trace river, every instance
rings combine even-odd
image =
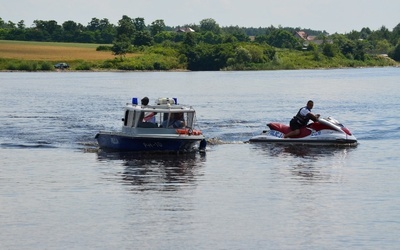
[[[0,249],[396,249],[400,244],[400,169],[398,164],[400,143],[399,111],[400,107],[400,68],[367,68],[359,69],[230,72],[0,72]],[[148,96],[152,102],[159,97],[177,97],[180,103],[190,104],[196,109],[198,124],[209,141],[206,153],[173,155],[117,153],[108,153],[98,150],[94,136],[100,130],[117,130],[121,128],[124,105],[134,97]],[[314,101],[313,112],[336,118],[352,131],[359,140],[359,146],[349,148],[276,146],[246,143],[253,136],[262,132],[267,122],[275,121],[289,123],[290,118],[310,99]]]

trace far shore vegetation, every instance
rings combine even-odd
[[[131,71],[137,70],[150,71],[202,71],[247,70],[310,69],[329,68],[399,66],[400,56],[400,23],[390,31],[385,26],[375,32],[365,27],[360,31],[353,31],[347,34],[329,34],[324,31],[317,31],[308,29],[276,27],[260,28],[221,27],[212,19],[204,19],[199,24],[185,25],[181,27],[167,27],[162,20],[157,20],[146,26],[143,18],[130,18],[124,15],[117,25],[110,24],[107,19],[100,20],[94,17],[87,27],[69,20],[61,25],[54,21],[46,21],[36,20],[31,28],[26,28],[23,20],[17,24],[0,20],[0,71],[55,71],[54,64],[64,62],[69,64],[69,70],[108,71],[114,70]]]

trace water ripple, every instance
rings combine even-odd
[[[38,148],[57,148],[57,147],[48,142],[42,141],[38,141],[40,142],[32,143],[23,143],[25,144],[17,143],[2,143],[0,144],[1,148]]]

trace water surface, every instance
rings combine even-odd
[[[98,73],[73,72],[41,73],[0,73],[0,249],[395,249],[399,246],[400,214],[398,151],[400,138],[399,121],[400,72],[398,68],[239,72],[172,72]],[[153,100],[159,97],[177,97],[180,103],[191,104],[197,111],[198,124],[208,138],[217,143],[208,145],[206,154],[162,155],[102,152],[98,150],[94,137],[97,131],[119,129],[125,103],[136,97],[148,96]],[[314,100],[314,112],[334,117],[346,125],[359,139],[360,144],[354,148],[304,147],[276,146],[244,143],[252,136],[261,133],[268,121],[287,122],[308,99]]]

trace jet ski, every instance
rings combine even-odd
[[[289,126],[284,124],[274,122],[266,124],[269,129],[264,130],[261,134],[255,136],[250,139],[250,143],[255,143],[259,142],[266,143],[295,144],[324,145],[337,145],[354,146],[358,144],[356,137],[352,134],[348,128],[332,117],[320,118],[315,122],[311,123],[305,127],[301,128],[299,135],[291,138],[284,138],[284,135],[290,132],[291,130]]]

